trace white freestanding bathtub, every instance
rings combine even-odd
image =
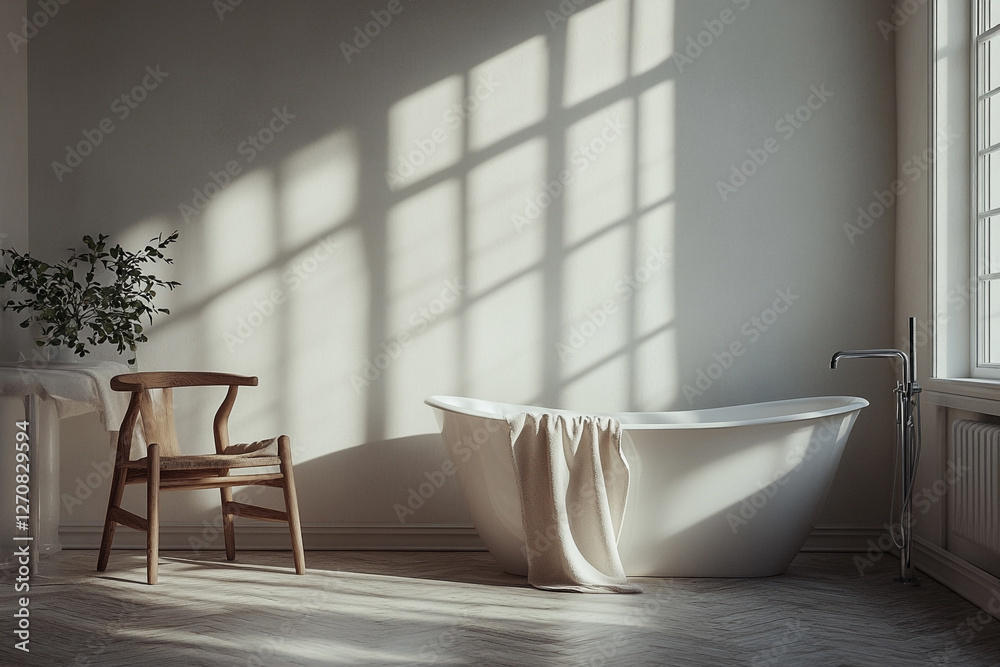
[[[623,426],[623,446],[630,469],[630,488],[618,547],[626,575],[673,577],[752,577],[782,574],[802,547],[822,507],[844,447],[860,410],[869,404],[862,398],[838,396],[796,399],[694,411],[647,413],[604,413],[619,419]],[[524,535],[506,416],[526,412],[577,413],[522,405],[496,403],[463,397],[433,396],[424,401],[437,411],[447,453],[453,462],[476,528],[485,545],[505,572],[527,575],[526,540],[536,549],[546,548],[546,535]]]

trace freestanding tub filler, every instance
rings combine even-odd
[[[617,418],[623,425],[623,446],[630,471],[630,485],[618,548],[627,576],[693,577],[755,577],[782,574],[804,544],[821,509],[857,415],[869,403],[862,398],[835,396],[795,399],[739,406],[678,412],[603,414]],[[425,401],[437,411],[445,445],[481,539],[502,568],[512,574],[527,575],[526,544],[536,549],[546,548],[546,535],[525,535],[506,416],[526,412],[577,413],[451,396],[432,396]]]

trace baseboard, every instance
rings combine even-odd
[[[302,527],[303,540],[306,550],[395,550],[418,551],[478,551],[486,550],[472,525],[401,524],[309,524]],[[214,526],[186,524],[160,524],[160,550],[224,550],[224,542],[221,529]],[[236,527],[237,548],[247,550],[290,550],[290,539],[286,526],[278,524],[248,523]],[[62,524],[58,530],[63,549],[99,549],[103,524]],[[119,525],[115,534],[114,549],[146,549],[145,534]]]
[[[885,534],[885,530],[877,527],[852,525],[837,525],[833,526],[818,526],[813,529],[801,550],[805,552],[823,552],[862,553],[867,551],[879,542],[879,538]]]
[[[312,550],[472,550],[486,550],[472,525],[416,524],[309,524],[302,527],[305,548]],[[810,552],[864,552],[884,534],[881,529],[865,526],[819,526],[812,531],[802,550]],[[188,524],[160,524],[161,549],[224,549],[220,527]],[[240,548],[258,550],[281,550],[290,548],[286,527],[274,524],[247,524],[236,527]],[[98,549],[100,542],[103,524],[90,523],[86,524],[61,524],[59,530],[60,540],[64,549]],[[116,532],[114,548],[145,549],[144,533],[119,526]]]
[[[472,525],[416,524],[309,524],[302,527],[304,545],[309,550],[383,550],[480,551],[486,549]],[[808,552],[865,552],[885,533],[882,529],[866,526],[818,526],[810,534],[802,550]],[[208,549],[223,550],[224,545],[220,527],[186,524],[160,524],[160,549],[169,550]],[[283,525],[250,523],[237,526],[238,545],[241,549],[262,550],[282,550],[290,548],[287,530]],[[97,549],[100,545],[103,524],[62,524],[58,530],[63,549]],[[119,526],[115,534],[114,549],[145,549],[144,533]]]
[[[912,561],[916,568],[976,605],[1000,620],[1000,579],[941,548],[919,537],[915,537],[913,542]]]

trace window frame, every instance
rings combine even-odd
[[[984,127],[990,120],[982,114],[983,102],[989,98],[1000,105],[1000,86],[980,93],[983,82],[981,47],[992,39],[997,41],[989,47],[1000,46],[1000,23],[988,28],[991,0],[973,0],[970,13],[969,89],[967,98],[969,102],[970,197],[971,253],[970,261],[971,279],[975,292],[971,325],[971,377],[978,379],[1000,379],[1000,361],[988,361],[991,349],[991,338],[998,335],[990,320],[1000,313],[991,310],[989,305],[991,288],[1000,289],[1000,271],[992,271],[995,258],[990,256],[990,219],[1000,219],[1000,202],[989,202],[992,206],[984,205],[984,190],[989,181],[990,173],[983,174],[984,156],[993,154],[1000,158],[1000,141],[988,145],[989,131]],[[993,350],[995,356],[1000,350]]]

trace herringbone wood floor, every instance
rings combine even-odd
[[[785,576],[757,580],[636,579],[645,589],[643,595],[587,595],[544,592],[527,587],[524,579],[502,573],[486,552],[307,552],[308,574],[292,575],[290,553],[245,552],[230,564],[218,553],[161,553],[160,584],[145,586],[144,552],[114,551],[107,573],[96,573],[96,551],[65,551],[47,560],[30,585],[31,655],[13,650],[14,583],[9,576],[2,582],[1,665],[398,665],[421,664],[491,665],[1000,665],[1000,622],[984,623],[978,609],[925,576],[921,587],[909,588],[892,582],[899,562],[888,556],[860,577],[847,554],[801,554]]]

